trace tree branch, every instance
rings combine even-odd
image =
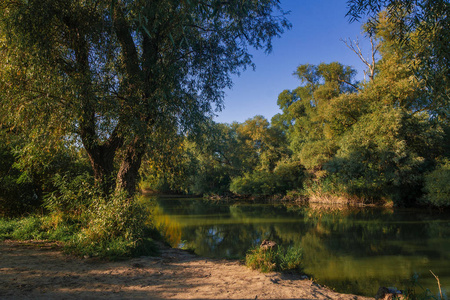
[[[371,61],[369,62],[364,56],[360,47],[358,39],[354,42],[351,40],[345,40],[341,39],[341,41],[345,43],[348,48],[354,52],[363,63],[367,66],[369,73],[369,78],[371,82],[374,78],[375,74],[375,67],[376,61],[375,57],[377,52],[378,52],[380,45],[378,44],[375,45],[373,37],[370,37],[371,49]],[[366,74],[366,71],[363,73]]]

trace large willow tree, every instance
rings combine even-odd
[[[270,51],[272,38],[280,35],[289,25],[277,0],[32,0],[2,0],[0,6],[0,74],[1,120],[2,127],[15,128],[27,134],[31,147],[52,148],[58,140],[84,147],[91,163],[96,181],[106,194],[116,191],[124,191],[134,195],[139,169],[143,156],[172,132],[190,128],[222,107],[223,89],[231,86],[230,76],[252,65],[249,47]]]

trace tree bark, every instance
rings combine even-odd
[[[131,198],[135,195],[136,191],[136,187],[138,182],[139,176],[139,171],[144,154],[146,149],[145,144],[141,142],[138,138],[136,138],[131,144],[127,146],[117,175],[116,182],[116,192],[127,192],[127,197]]]
[[[114,162],[116,155],[117,151],[124,141],[120,138],[114,135],[105,143],[100,145],[92,141],[95,144],[87,147],[88,143],[84,143],[90,162],[94,172],[94,178],[97,185],[102,191],[104,195],[108,195],[114,191],[116,185],[114,175],[115,168],[114,167]]]

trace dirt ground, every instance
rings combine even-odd
[[[144,257],[118,262],[108,262],[91,259],[81,259],[63,254],[58,245],[36,241],[21,242],[13,241],[2,241],[0,245],[0,299],[166,299],[340,299],[344,300],[355,299],[360,300],[369,298],[359,296],[338,294],[311,281],[297,276],[274,273],[263,274],[249,269],[238,262],[233,261],[205,259],[177,249],[163,248],[161,257]]]

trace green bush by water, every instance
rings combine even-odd
[[[59,177],[58,191],[46,198],[46,207],[48,211],[45,216],[30,216],[19,219],[0,219],[0,239],[30,240],[34,239],[64,242],[66,250],[79,256],[100,257],[111,259],[143,255],[157,255],[157,248],[152,238],[158,236],[152,228],[148,219],[149,213],[136,199],[130,199],[124,194],[113,195],[108,197],[102,196],[87,185],[80,185],[79,189],[85,189],[81,192],[76,190],[72,182],[64,183],[67,178]],[[74,182],[81,181],[76,178]]]
[[[302,250],[299,248],[289,247],[286,249],[280,246],[275,250],[271,249],[267,250],[262,249],[259,247],[253,249],[248,252],[246,256],[246,265],[253,269],[259,270],[264,273],[268,272],[279,271],[289,271],[302,272]]]
[[[99,198],[93,201],[85,215],[87,224],[74,236],[73,241],[69,244],[69,248],[77,254],[84,256],[96,256],[105,257],[111,259],[141,255],[155,255],[157,252],[157,247],[155,246],[151,237],[155,235],[147,219],[149,214],[144,207],[135,201],[131,200],[123,194],[111,196],[109,199]]]
[[[36,240],[59,241],[64,243],[64,247],[67,252],[81,256],[106,258],[112,260],[127,257],[146,255],[158,255],[158,250],[153,238],[158,236],[153,230],[142,223],[139,234],[136,232],[125,231],[127,232],[117,231],[112,234],[99,233],[95,227],[83,226],[75,222],[72,224],[65,222],[57,221],[58,217],[52,216],[30,216],[19,219],[0,219],[0,241],[8,239],[17,240]]]
[[[426,204],[430,204],[437,207],[446,207],[450,206],[450,159],[445,159],[436,169],[425,176],[425,183],[424,190],[426,194],[424,195],[423,200]]]

